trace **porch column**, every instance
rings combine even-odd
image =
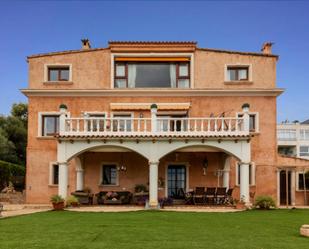
[[[82,160],[83,162],[82,158],[78,157],[75,158],[76,166],[76,188],[77,192],[79,190],[83,190],[84,188],[84,171],[82,163]]]
[[[84,188],[84,179],[83,181],[84,175],[84,170],[81,168],[77,168],[76,171],[76,189],[77,191],[85,189]]]
[[[151,107],[151,132],[157,132],[157,106],[156,104],[152,104]]]
[[[64,198],[68,197],[67,196],[68,178],[68,166],[67,162],[59,162],[59,175],[58,190],[58,194]]]
[[[227,187],[225,188],[229,189],[229,177],[230,171],[228,170],[223,170],[223,187]]]
[[[249,163],[241,162],[240,165],[240,200],[243,200],[246,204],[250,204],[249,189]]]
[[[222,185],[228,189],[229,187],[229,183],[230,167],[230,157],[228,156],[225,160],[224,164],[223,175],[223,183]]]
[[[295,204],[295,195],[296,181],[296,177],[295,170],[292,169],[291,172],[291,204],[294,208]]]
[[[149,161],[149,206],[152,207],[157,207],[158,205],[158,168],[159,162],[155,162]]]

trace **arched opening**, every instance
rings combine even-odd
[[[148,190],[149,176],[148,159],[135,151],[124,146],[106,145],[96,145],[83,149],[69,157],[69,187],[68,194],[72,193],[78,197],[84,204],[90,204],[89,197],[91,197],[91,202],[94,204],[130,204],[134,202],[133,196],[135,192],[136,185],[144,185]],[[80,197],[89,192],[86,198]],[[106,196],[112,193],[114,193],[110,196]]]
[[[209,189],[213,188],[217,191],[228,191],[228,189],[233,189],[232,196],[239,196],[239,188],[237,182],[239,176],[237,174],[237,162],[241,160],[232,153],[218,147],[206,145],[184,145],[163,155],[160,159],[159,170],[159,181],[163,182],[161,189],[159,188],[159,197],[164,197],[172,198],[175,204],[194,204],[196,200],[188,200],[188,196],[199,188],[204,188],[205,192]],[[198,201],[208,204],[223,204],[223,199],[216,199],[216,191],[213,196],[209,196],[207,200],[203,198]]]

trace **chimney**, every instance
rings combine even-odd
[[[263,45],[261,50],[263,54],[272,54],[272,45],[275,43],[269,42],[265,42]]]
[[[91,48],[91,47],[89,39],[81,39],[82,43],[82,50],[86,50]]]

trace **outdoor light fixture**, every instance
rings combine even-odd
[[[121,161],[120,166],[117,167],[117,170],[120,171],[124,171],[124,173],[127,169],[128,168],[124,165],[123,156],[123,152],[121,155]]]
[[[206,175],[208,166],[208,160],[206,156],[203,161],[203,166],[202,164],[203,168],[203,175]]]

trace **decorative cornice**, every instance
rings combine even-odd
[[[148,96],[156,96],[160,97],[167,96],[180,96],[184,97],[195,96],[208,96],[212,97],[217,96],[278,96],[284,92],[284,89],[280,88],[273,88],[271,89],[133,89],[104,89],[106,90],[92,89],[83,90],[81,89],[64,89],[21,89],[21,92],[28,97],[35,96],[46,96],[77,97],[107,96],[122,97],[130,97],[135,96],[139,97]]]

